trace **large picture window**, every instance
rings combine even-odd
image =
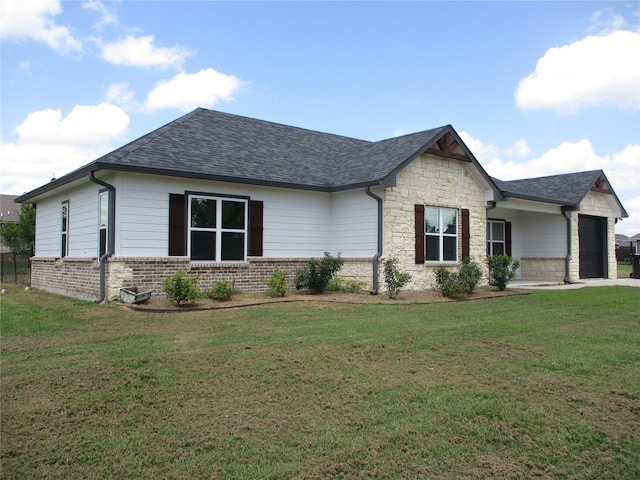
[[[426,246],[425,253],[425,261],[457,261],[458,257],[458,210],[451,208],[430,207],[426,206],[424,209]]]
[[[61,257],[66,257],[68,254],[68,250],[69,240],[68,236],[69,228],[69,202],[67,201],[62,202],[61,215]]]
[[[505,246],[506,242],[505,229],[505,221],[489,220],[487,231],[487,256],[501,255],[505,254],[506,250]]]
[[[189,255],[192,260],[199,261],[212,261],[221,262],[244,261],[246,257],[247,223],[248,214],[247,209],[248,201],[243,199],[197,195],[189,195]]]

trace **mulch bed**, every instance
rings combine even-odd
[[[435,290],[413,291],[402,292],[397,299],[390,299],[386,294],[372,295],[368,292],[356,293],[329,292],[319,295],[311,295],[305,292],[296,291],[288,292],[285,297],[271,297],[261,293],[244,293],[236,294],[230,301],[217,301],[205,298],[193,303],[177,307],[172,304],[166,297],[153,297],[146,303],[135,305],[125,304],[126,307],[132,310],[153,313],[164,313],[239,308],[244,307],[266,305],[280,303],[303,302],[313,304],[369,304],[405,305],[414,304],[426,304],[448,302],[470,301],[516,295],[525,295],[532,292],[526,290],[510,289],[500,291],[494,288],[477,288],[472,294],[453,299],[442,296],[440,292]]]

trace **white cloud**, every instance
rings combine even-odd
[[[137,103],[135,100],[135,93],[129,89],[129,82],[119,82],[107,86],[105,94],[105,100],[109,103],[117,105],[125,110],[130,110],[138,107]]]
[[[233,100],[233,94],[241,87],[241,82],[237,77],[218,72],[211,68],[191,74],[181,72],[169,80],[160,82],[149,92],[146,103],[146,109],[153,110],[164,108],[176,108],[187,111],[199,107],[210,107],[222,100],[228,101]]]
[[[148,67],[157,67],[166,68],[170,67],[179,68],[184,62],[187,56],[194,53],[182,47],[177,45],[170,48],[164,47],[156,47],[154,44],[155,39],[153,35],[137,37],[130,35],[116,42],[101,44],[102,52],[102,58],[106,61],[118,65]]]
[[[640,144],[628,145],[619,152],[609,155],[600,155],[595,152],[591,142],[586,139],[575,142],[564,142],[538,157],[522,161],[504,160],[500,157],[511,149],[502,150],[493,145],[486,145],[480,140],[474,138],[465,132],[461,132],[460,136],[486,170],[488,174],[502,180],[512,180],[591,170],[603,170],[630,217],[618,223],[615,232],[633,235],[640,232],[640,182]]]
[[[129,124],[129,117],[118,107],[105,103],[95,106],[76,106],[64,119],[60,110],[47,109],[29,114],[22,124],[17,127],[18,141],[0,144],[0,156],[3,160],[2,173],[0,180],[0,191],[9,194],[20,194],[33,189],[49,181],[53,172],[59,177],[108,152],[114,148],[113,143],[123,135]]]
[[[118,23],[118,17],[105,6],[102,1],[98,0],[84,0],[82,4],[82,8],[86,10],[92,10],[96,12],[101,15],[99,21],[94,24],[94,28],[99,28],[105,25],[115,24]]]
[[[62,12],[60,0],[31,0],[13,1],[3,0],[0,10],[0,37],[5,38],[11,38],[20,39],[27,38],[42,42],[59,52],[64,53],[72,51],[81,51],[82,43],[73,36],[68,27],[57,24],[53,18]]]
[[[602,104],[614,105],[620,108],[637,110],[640,106],[640,61],[640,32],[618,30],[602,36],[588,36],[572,44],[549,49],[538,61],[534,72],[520,81],[515,96],[518,107],[525,109],[548,109],[565,114],[573,113],[581,107]]]

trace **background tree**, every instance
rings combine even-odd
[[[35,210],[33,206],[29,204],[22,204],[19,219],[19,223],[4,223],[0,230],[0,234],[4,243],[13,251],[25,250],[33,247],[35,243]]]

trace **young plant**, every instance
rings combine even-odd
[[[437,286],[443,296],[450,298],[457,298],[462,294],[463,290],[462,284],[459,280],[457,273],[451,271],[442,265],[438,265],[434,270],[435,277]]]
[[[167,277],[163,282],[163,290],[171,301],[177,306],[194,301],[201,297],[198,281],[198,277],[189,276],[184,270],[178,270],[175,274],[170,277]]]
[[[287,290],[287,283],[286,272],[282,271],[276,266],[269,280],[263,280],[263,282],[268,288],[266,295],[271,296],[278,296],[285,297]]]
[[[312,258],[307,264],[306,268],[298,270],[296,276],[296,289],[308,289],[311,294],[322,294],[327,288],[329,283],[334,276],[344,265],[339,253],[337,258],[332,256],[326,251],[324,257],[320,260]]]
[[[233,283],[225,281],[217,281],[209,292],[208,297],[214,300],[221,301],[227,301],[231,300],[235,292]]]
[[[505,290],[508,283],[516,277],[516,271],[520,266],[520,261],[507,255],[496,255],[487,258],[487,260],[490,273],[490,277],[492,280],[492,284],[496,285],[500,291]]]
[[[458,274],[458,280],[461,284],[461,289],[468,294],[471,294],[481,279],[483,274],[481,267],[477,262],[470,257],[465,257],[462,262]]]
[[[387,259],[384,263],[384,269],[385,281],[387,288],[389,298],[393,299],[397,298],[402,288],[411,281],[412,278],[410,274],[406,272],[401,272],[398,268],[398,259],[394,257]]]

